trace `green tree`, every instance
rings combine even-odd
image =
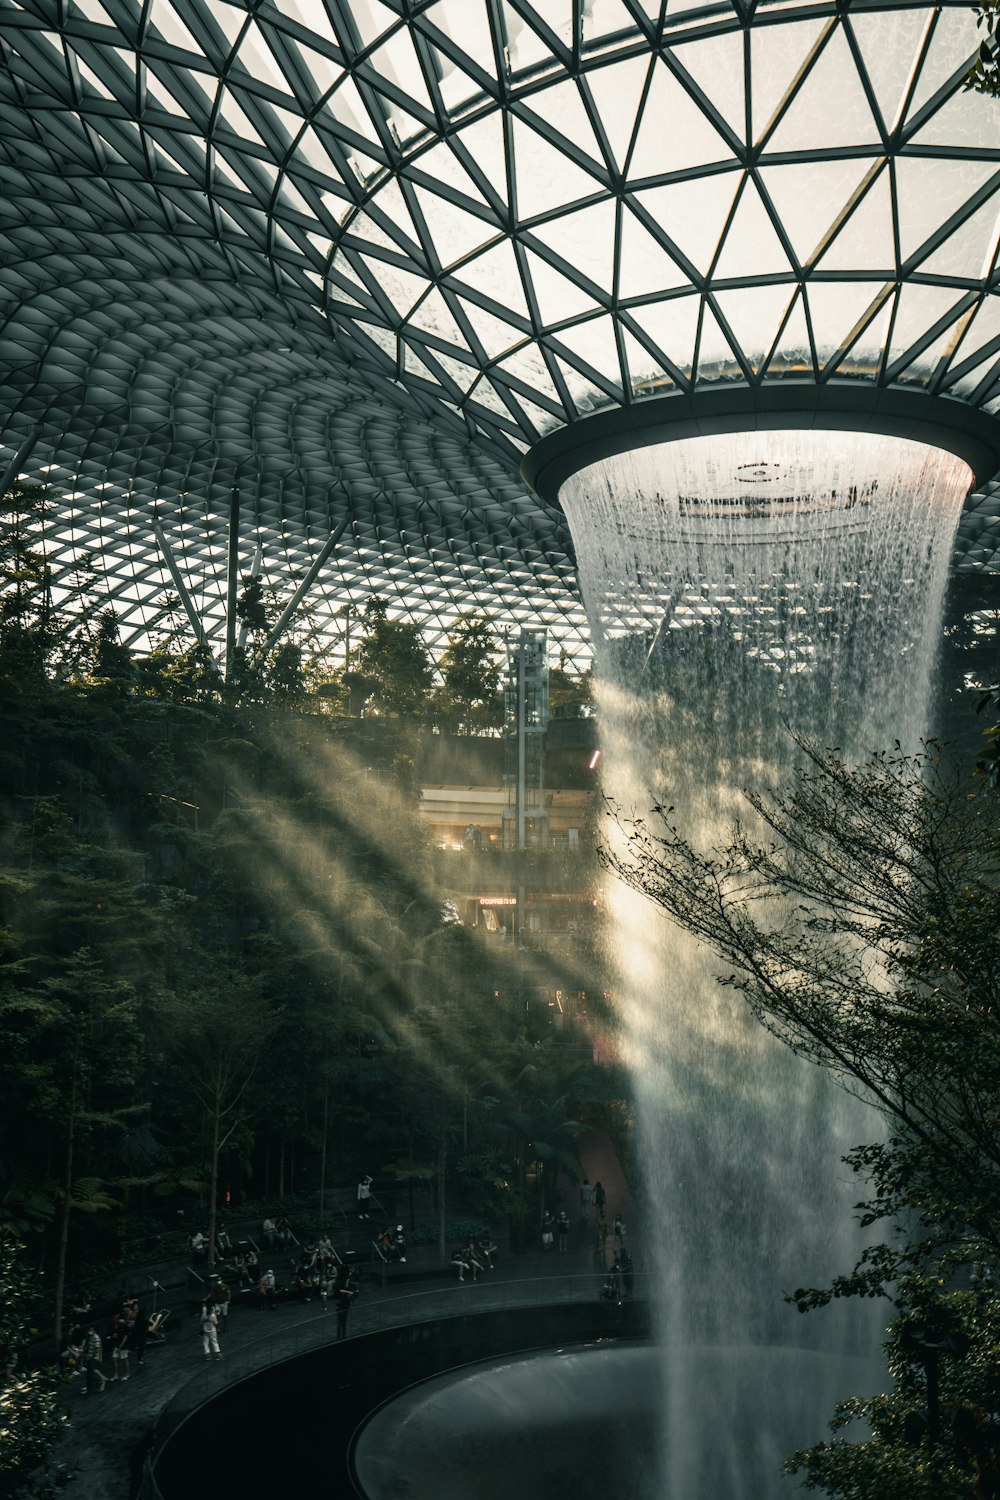
[[[36,1476],[61,1437],[66,1419],[59,1411],[57,1385],[51,1374],[44,1370],[25,1371],[20,1364],[36,1329],[33,1325],[33,1313],[39,1301],[38,1288],[33,1285],[22,1263],[23,1248],[7,1236],[0,1235],[0,1497],[11,1500],[34,1493]]]
[[[213,1266],[215,1258],[220,1164],[224,1153],[259,1110],[260,1100],[256,1085],[258,1071],[280,1020],[269,999],[260,993],[260,980],[235,969],[214,968],[206,962],[199,980],[191,984],[170,1018],[175,1061],[193,1100],[200,1109],[205,1128],[204,1152],[208,1192],[208,1265]]]
[[[500,689],[501,672],[497,660],[497,638],[489,620],[475,612],[466,612],[456,623],[439,664],[442,680],[441,686],[434,695],[432,711],[437,722],[452,733],[481,734],[497,730],[503,724],[503,701]]]
[[[419,719],[425,713],[433,680],[433,668],[430,655],[417,626],[408,622],[389,619],[384,601],[376,598],[369,601],[364,611],[361,637],[354,655],[354,676],[358,688],[362,689],[366,712]]]

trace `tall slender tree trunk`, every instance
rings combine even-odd
[[[446,1233],[446,1190],[447,1144],[446,1117],[442,1111],[441,1126],[437,1162],[438,1245],[439,1255],[442,1262],[446,1259],[447,1252]]]
[[[77,1069],[74,1065],[68,1107],[66,1149],[59,1227],[55,1297],[54,1337],[57,1345],[61,1344],[67,1261],[74,1175],[75,1135],[78,1085]]]
[[[220,1115],[220,1100],[217,1094],[212,1113],[212,1134],[210,1168],[207,1263],[209,1270],[214,1267],[216,1256],[217,1208],[221,1126]]]
[[[325,1209],[327,1157],[327,1147],[329,1104],[329,1078],[327,1077],[324,1083],[324,1092],[321,1155],[320,1187],[319,1202],[319,1214],[322,1222]]]

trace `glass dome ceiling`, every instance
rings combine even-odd
[[[224,631],[233,487],[240,489],[239,561],[284,595],[305,583],[320,615],[375,590],[440,634],[461,607],[484,607],[504,622],[546,622],[573,648],[586,638],[564,520],[518,480],[519,457],[541,437],[598,409],[725,384],[858,381],[949,396],[992,412],[1000,409],[1000,104],[962,90],[978,34],[968,5],[643,0],[0,0],[0,389],[4,463],[50,479],[54,544],[65,570],[98,558],[130,635],[153,629],[179,601],[210,638]],[[998,500],[991,485],[969,505],[959,538],[960,566],[996,566]]]

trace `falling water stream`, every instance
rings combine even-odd
[[[972,475],[958,458],[915,442],[870,434],[790,431],[689,439],[635,451],[580,470],[559,492],[575,540],[580,579],[595,642],[605,790],[626,815],[669,804],[682,831],[701,849],[720,844],[734,817],[748,815],[741,791],[786,783],[797,754],[793,734],[805,733],[852,756],[899,742],[912,748],[925,731],[952,536]],[[650,1207],[649,1230],[662,1288],[660,1315],[666,1390],[661,1471],[649,1493],[670,1500],[770,1500],[795,1484],[780,1478],[782,1461],[793,1449],[821,1439],[834,1402],[878,1380],[879,1325],[870,1309],[839,1305],[802,1319],[782,1294],[850,1269],[861,1247],[851,1210],[860,1189],[840,1160],[845,1150],[882,1133],[877,1115],[761,1029],[735,992],[718,985],[719,961],[640,896],[615,882],[607,894],[616,918],[627,1046],[637,1079],[640,1150]]]

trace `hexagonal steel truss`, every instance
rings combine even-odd
[[[83,565],[98,567],[130,639],[157,632],[179,611],[210,641],[225,639],[235,574],[255,566],[280,598],[302,593],[297,620],[336,638],[336,611],[377,591],[440,638],[461,608],[484,608],[504,624],[545,623],[574,650],[586,640],[564,522],[518,481],[519,456],[542,435],[597,408],[716,384],[864,380],[1000,408],[1000,301],[996,296],[1000,155],[997,105],[961,90],[977,37],[968,5],[612,0],[0,0],[0,175],[0,388],[4,466],[49,478],[53,496],[48,545],[63,584]],[[999,498],[992,484],[969,507],[959,540],[960,567],[994,566]]]

